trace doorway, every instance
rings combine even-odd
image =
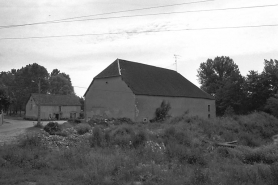
[[[55,114],[56,121],[57,120],[61,119],[60,118],[60,115],[59,114]]]

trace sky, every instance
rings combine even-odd
[[[246,76],[250,70],[261,72],[264,66],[264,59],[278,59],[278,0],[169,0],[75,0],[0,0],[0,71],[9,71],[13,69],[18,69],[27,65],[35,63],[45,67],[49,73],[55,68],[70,75],[77,96],[83,96],[94,77],[118,58],[160,67],[176,70],[175,59],[174,55],[178,55],[177,60],[177,71],[193,83],[198,86],[197,70],[202,62],[206,62],[208,58],[213,59],[218,56],[230,56],[239,67],[241,74]],[[67,19],[75,17],[83,17],[83,21],[49,23],[48,21],[66,19],[70,21],[82,19]],[[256,6],[264,6],[266,7],[249,8],[217,11],[214,9],[225,9],[241,7],[253,7]],[[95,15],[121,11],[127,12],[100,15]],[[246,27],[246,26],[273,25],[277,26]],[[147,14],[158,14],[160,15],[138,16]],[[184,12],[180,13],[162,14],[169,12]],[[125,10],[144,9],[146,10],[129,11]],[[48,22],[45,24],[33,24],[39,22]],[[226,28],[224,29],[203,29],[205,28]],[[228,28],[229,27],[245,27],[243,28]],[[201,10],[215,10],[213,11],[199,11]],[[10,25],[23,25],[15,27]]]

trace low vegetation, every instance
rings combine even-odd
[[[17,144],[0,146],[0,184],[26,184],[30,183],[43,184],[101,184],[108,185],[112,184],[127,185],[135,184],[148,185],[163,184],[167,185],[194,184],[223,184],[227,185],[240,184],[275,185],[278,181],[278,146],[273,143],[272,136],[278,133],[278,119],[265,113],[259,112],[244,116],[233,116],[206,120],[195,117],[184,116],[177,118],[166,119],[162,122],[144,123],[132,123],[129,119],[92,120],[87,123],[66,123],[57,127],[55,123],[50,123],[39,133],[23,136]],[[48,135],[62,142],[66,140],[70,142],[74,138],[83,140],[76,145],[66,145],[66,147],[57,146],[53,147],[49,139],[45,139],[48,131]],[[237,141],[236,146],[228,147],[216,145],[224,142]]]

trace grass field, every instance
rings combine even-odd
[[[43,131],[24,136],[20,139],[19,144],[0,146],[0,184],[48,184],[72,184],[135,185],[163,185],[220,184],[231,185],[240,184],[275,185],[278,181],[278,147],[272,142],[272,136],[278,133],[278,120],[272,116],[264,113],[253,113],[249,115],[219,118],[207,120],[185,116],[177,118],[172,118],[163,122],[155,123],[134,123],[121,120],[115,120],[106,122],[99,120],[94,120],[88,123],[65,123],[55,132],[50,135]],[[216,144],[237,140],[237,147],[221,147]],[[56,143],[68,143],[53,146],[54,138]],[[71,142],[78,143],[73,145]]]

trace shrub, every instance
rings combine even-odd
[[[89,131],[91,128],[91,126],[85,123],[82,123],[78,124],[75,128],[78,134],[81,135],[85,134],[85,133],[89,132]]]
[[[132,146],[132,141],[135,136],[135,133],[131,126],[125,125],[121,125],[123,126],[120,126],[111,133],[112,144],[117,145],[118,145],[124,148]]]
[[[204,153],[200,150],[196,149],[191,149],[189,153],[188,154],[187,159],[187,163],[191,164],[195,164],[203,166],[207,164],[207,162],[204,157],[203,154]]]
[[[167,103],[163,100],[159,108],[156,109],[155,114],[155,119],[154,117],[151,121],[150,119],[150,122],[156,122],[154,121],[160,122],[165,120],[169,117],[169,113],[168,115],[170,109],[171,109],[170,103]]]
[[[61,131],[60,125],[56,122],[49,122],[44,128],[44,130],[50,134],[51,135],[55,135],[56,133]]]
[[[240,138],[240,143],[246,146],[255,147],[261,146],[259,145],[261,144],[256,137],[252,136],[252,134],[245,133],[241,133]]]
[[[102,130],[101,130],[99,126],[95,126],[93,129],[93,135],[89,138],[89,142],[91,147],[102,147],[107,145],[106,139],[109,140],[110,140],[110,138],[106,133],[104,134]]]
[[[144,144],[147,140],[147,133],[145,131],[141,130],[133,137],[132,142],[133,147],[137,148],[138,147],[144,145]]]
[[[219,156],[224,158],[231,157],[231,155],[228,148],[224,147],[219,147],[215,149],[217,150],[216,151]]]
[[[277,162],[278,162],[278,155],[277,147],[272,145],[267,145],[269,146],[265,146],[258,148],[246,150],[242,152],[243,157],[242,159],[244,163],[251,164],[258,163],[273,164]]]
[[[185,133],[181,131],[177,132],[175,128],[175,127],[172,126],[170,127],[166,129],[165,128],[164,134],[162,134],[163,139],[165,144],[167,145],[167,143],[172,142],[183,145],[188,146],[192,145],[191,144],[191,141],[189,137]]]

